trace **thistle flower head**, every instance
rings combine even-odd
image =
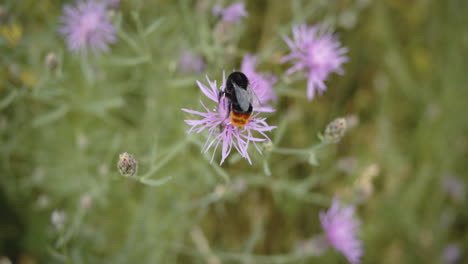
[[[178,68],[180,72],[185,73],[200,73],[204,71],[205,67],[206,67],[205,62],[202,57],[190,51],[185,51],[181,56],[178,63]]]
[[[449,264],[453,264],[457,263],[460,260],[461,256],[461,250],[459,245],[457,244],[448,244],[444,249],[442,253],[442,257],[443,263]]]
[[[243,59],[241,66],[241,70],[248,78],[250,82],[252,89],[254,92],[261,105],[263,105],[272,100],[276,100],[277,97],[273,89],[273,85],[277,82],[277,78],[273,75],[263,74],[256,72],[256,68],[258,61],[258,57],[252,55],[246,54]]]
[[[104,2],[98,2],[91,0],[78,0],[75,6],[65,5],[63,9],[64,14],[61,18],[62,26],[58,31],[66,38],[66,42],[69,50],[73,52],[87,52],[87,50],[91,50],[96,53],[103,51],[104,52],[109,51],[109,44],[116,42],[116,30],[107,14],[107,9],[108,5]]]
[[[130,177],[134,176],[137,172],[138,168],[138,165],[136,159],[130,154],[126,152],[119,154],[119,159],[117,165],[118,168],[121,175],[126,177]]]
[[[58,58],[55,52],[49,52],[46,56],[44,60],[45,64],[49,70],[55,70],[57,68],[58,64]]]
[[[225,22],[237,23],[240,22],[243,17],[247,17],[248,15],[247,11],[245,9],[245,4],[242,2],[236,2],[225,8],[222,8],[222,7],[218,5],[214,6],[212,11],[214,16],[222,16],[222,20]]]
[[[328,143],[337,143],[341,140],[345,133],[347,129],[347,123],[345,118],[338,118],[333,121],[327,125],[324,136],[324,141]]]
[[[326,239],[331,246],[342,253],[352,264],[359,263],[363,252],[361,241],[357,237],[357,231],[360,225],[360,222],[354,218],[354,207],[344,207],[335,197],[330,208],[327,212],[321,212],[320,217],[321,225],[325,232]]]
[[[228,99],[221,97],[218,101],[218,95],[220,91],[224,90],[225,76],[223,76],[223,84],[219,88],[214,80],[213,82],[207,77],[208,87],[197,80],[197,84],[204,95],[215,103],[215,108],[209,108],[202,102],[200,102],[205,111],[203,112],[187,109],[181,109],[185,112],[196,115],[201,116],[201,119],[189,120],[184,121],[191,126],[187,133],[200,133],[205,130],[208,131],[208,138],[202,150],[204,153],[213,148],[212,162],[218,146],[221,146],[222,154],[220,164],[222,164],[229,155],[233,147],[244,158],[251,164],[251,160],[248,152],[248,148],[251,142],[260,154],[262,152],[256,143],[266,141],[270,141],[266,133],[277,127],[273,126],[269,126],[266,122],[266,118],[259,117],[260,109],[254,109],[251,117],[246,125],[242,127],[237,127],[232,124],[228,117]],[[259,134],[259,136],[253,134]]]
[[[442,182],[442,186],[444,190],[449,196],[455,200],[460,201],[464,199],[466,193],[465,186],[465,185],[462,179],[454,175],[448,175],[444,177]]]
[[[327,79],[329,74],[334,72],[339,74],[343,74],[342,64],[348,60],[345,55],[347,48],[343,47],[335,35],[329,32],[325,26],[321,25],[310,26],[304,25],[297,25],[293,27],[293,40],[285,36],[283,38],[291,50],[289,54],[282,58],[282,62],[290,62],[294,65],[285,73],[291,74],[297,71],[304,72],[308,79],[307,86],[307,95],[310,101],[314,98],[316,91],[320,94],[326,90],[325,80]]]

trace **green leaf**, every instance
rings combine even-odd
[[[152,22],[144,31],[144,37],[146,37],[153,33],[162,23],[164,19],[163,18],[159,18]]]
[[[5,108],[14,101],[15,98],[17,97],[18,93],[16,90],[12,90],[4,99],[0,101],[0,110],[4,109]]]
[[[86,112],[101,113],[108,111],[108,110],[122,107],[124,105],[124,101],[122,98],[118,97],[116,98],[112,98],[95,102],[93,102],[85,106],[84,109]]]
[[[69,110],[69,106],[63,105],[56,109],[46,114],[40,116],[36,118],[32,121],[32,125],[33,127],[37,127],[48,124],[54,122],[58,120],[67,114]]]

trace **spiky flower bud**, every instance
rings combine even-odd
[[[45,63],[49,70],[53,70],[52,71],[56,69],[58,65],[58,59],[56,54],[52,52],[50,52],[46,55],[45,59]]]
[[[117,164],[117,166],[121,175],[127,177],[131,177],[135,175],[137,171],[138,167],[138,165],[136,159],[130,154],[126,152],[119,154],[119,160]]]
[[[328,143],[338,143],[344,135],[346,131],[347,127],[347,123],[345,118],[338,118],[333,121],[327,125],[324,136],[323,140]]]

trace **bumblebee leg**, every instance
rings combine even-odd
[[[228,104],[228,111],[227,112],[226,119],[229,118],[230,113],[232,109],[232,108],[231,104]]]
[[[218,94],[218,101],[219,103],[221,98],[224,94],[225,96],[225,91],[220,91]]]

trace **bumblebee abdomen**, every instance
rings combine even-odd
[[[231,111],[230,114],[230,120],[233,125],[237,127],[241,127],[245,126],[248,122],[251,116],[251,113],[242,113]]]

